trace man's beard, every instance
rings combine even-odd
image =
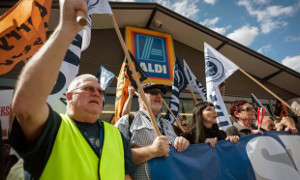
[[[151,103],[151,107],[152,111],[159,111],[161,109],[162,105],[163,104],[157,103]]]

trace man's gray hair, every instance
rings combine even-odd
[[[69,92],[73,90],[78,87],[80,87],[78,86],[82,83],[81,79],[85,78],[89,78],[94,79],[97,81],[98,81],[97,77],[93,76],[95,75],[89,74],[82,74],[78,76],[73,79],[70,84],[68,88],[68,91],[66,92]]]

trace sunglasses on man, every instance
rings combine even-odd
[[[93,86],[89,85],[83,85],[85,86],[80,86],[72,90],[73,91],[79,89],[83,91],[89,92],[94,93],[92,92],[99,91],[97,92],[101,95],[105,95],[107,93],[105,91],[100,88],[97,88]]]
[[[189,125],[186,123],[182,123],[181,126],[183,127],[187,127]]]
[[[164,94],[159,90],[155,89],[150,89],[144,92],[146,93],[150,93],[149,94],[154,95],[157,96],[155,95],[161,94],[162,98]]]

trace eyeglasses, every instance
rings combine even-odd
[[[154,89],[150,89],[148,90],[144,93],[149,93],[149,94],[154,95],[157,96],[155,95],[161,94],[162,97],[163,95],[163,94],[160,90]]]
[[[84,85],[86,86],[81,86],[74,89],[72,91],[79,89],[85,91],[92,92],[99,91],[97,92],[101,95],[105,95],[107,93],[105,91],[100,88],[97,88],[93,86],[89,85]]]
[[[181,124],[182,127],[187,127],[189,125],[186,123]]]
[[[253,107],[246,107],[244,108],[239,110],[240,112],[243,111],[247,111],[248,112],[253,110]]]

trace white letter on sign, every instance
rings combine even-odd
[[[162,71],[162,66],[158,64],[155,64],[155,72],[157,73],[161,73]]]

